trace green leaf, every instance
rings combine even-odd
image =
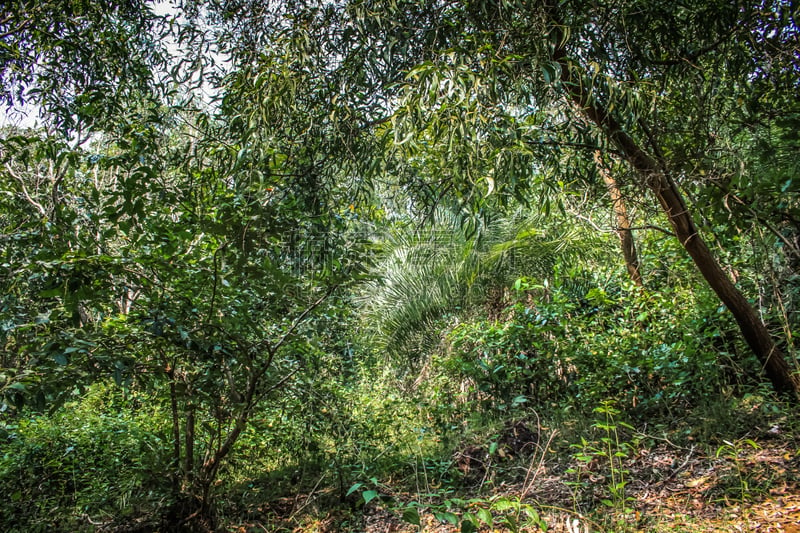
[[[362,494],[365,504],[367,504],[378,496],[379,494],[377,491],[373,490],[367,490],[369,491],[364,491]]]
[[[468,512],[463,514],[461,518],[462,522],[466,521],[472,523],[476,528],[480,525],[480,521],[479,520],[474,514]]]
[[[537,524],[541,524],[541,519],[539,514],[536,510],[529,506],[526,506],[525,509],[524,509],[530,520]]]
[[[112,372],[112,376],[116,385],[118,386],[122,386],[123,380],[123,375],[121,369],[117,367],[115,367]]]
[[[442,512],[433,512],[436,519],[442,522],[447,522],[454,525],[457,525],[459,521],[458,516],[451,512],[444,511]]]
[[[42,298],[46,298],[55,297],[61,295],[63,291],[61,288],[53,288],[51,289],[43,290],[39,292],[39,297]]]
[[[361,483],[356,483],[350,487],[346,494],[346,497],[351,495],[354,492],[361,488],[364,485]]]
[[[494,502],[492,506],[494,510],[501,511],[506,511],[515,507],[514,503],[509,500],[510,499],[505,498],[501,498]]]
[[[543,64],[541,68],[544,79],[547,84],[551,84],[555,82],[559,79],[561,71],[561,67],[556,63],[549,63],[547,64]]]
[[[503,518],[502,522],[507,525],[510,530],[515,533],[519,531],[519,524],[516,518],[512,515],[509,515]]]
[[[482,508],[478,508],[476,512],[477,517],[482,521],[489,527],[491,528],[494,522],[493,517],[491,513],[488,509]]]
[[[411,507],[404,510],[402,516],[403,521],[421,527],[420,515],[416,507]]]
[[[461,522],[460,531],[462,533],[473,533],[477,532],[477,528],[476,527],[472,522],[466,520]]]

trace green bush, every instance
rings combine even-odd
[[[3,452],[0,458],[0,491],[6,496],[0,504],[0,523],[7,532],[92,530],[92,523],[129,516],[141,511],[142,507],[160,501],[168,492],[168,458],[169,444],[159,430],[157,417],[150,413],[137,413],[112,400],[118,393],[96,385],[82,401],[65,405],[53,414],[33,416],[0,426]]]
[[[742,348],[736,341],[735,327],[728,315],[718,308],[712,298],[679,289],[648,293],[632,288],[605,289],[596,286],[579,295],[561,286],[547,287],[518,282],[515,301],[506,308],[500,320],[478,319],[459,324],[449,333],[450,351],[440,362],[444,372],[464,384],[467,397],[485,408],[504,409],[523,401],[536,408],[568,406],[588,411],[610,398],[635,414],[647,415],[691,406],[704,399],[718,395],[721,390],[757,375],[754,361],[752,368],[731,367],[730,361],[748,358],[730,357],[731,353]]]

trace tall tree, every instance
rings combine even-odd
[[[286,41],[297,54],[291,72],[302,77],[313,71],[320,77],[317,93],[336,116],[344,110],[359,117],[348,132],[343,158],[358,162],[351,176],[388,176],[410,187],[424,190],[434,204],[446,194],[477,210],[487,194],[509,194],[531,201],[531,191],[558,188],[558,183],[580,173],[597,149],[615,153],[638,178],[637,191],[651,194],[704,279],[734,315],[745,338],[777,390],[797,396],[800,380],[754,308],[730,279],[708,247],[684,197],[688,189],[707,186],[700,177],[718,172],[725,163],[714,156],[713,143],[738,115],[736,109],[755,89],[769,87],[770,100],[758,102],[760,120],[775,121],[781,105],[797,93],[797,15],[790,1],[691,4],[644,3],[638,0],[566,1],[477,0],[461,2],[401,0],[387,4],[373,0],[332,3],[315,0],[301,0],[267,12],[254,3],[222,2],[210,8],[230,30],[225,37],[239,65],[253,66],[263,43]],[[248,75],[256,87],[267,87],[256,69]],[[373,133],[380,143],[352,143]]]
[[[797,45],[797,31],[790,5],[779,1],[764,5],[706,4],[694,7],[634,2],[539,2],[533,3],[488,1],[451,5],[443,11],[441,25],[460,30],[438,57],[410,72],[404,87],[404,102],[395,120],[404,151],[427,150],[428,137],[442,139],[449,148],[449,164],[443,164],[445,179],[456,179],[468,187],[488,183],[497,191],[501,182],[522,193],[531,169],[546,163],[555,169],[565,170],[561,152],[567,146],[590,151],[598,148],[614,151],[639,178],[638,190],[651,192],[704,279],[735,316],[743,336],[759,360],[776,390],[798,396],[800,380],[757,312],[736,287],[707,246],[680,188],[696,185],[695,173],[716,165],[709,151],[720,124],[731,117],[722,116],[773,64],[771,57],[782,57],[780,80],[799,69],[796,61],[786,59],[786,54]],[[773,93],[797,91],[797,84],[774,84]],[[528,159],[530,167],[504,166],[503,161]],[[459,162],[466,158],[470,169],[459,172]],[[446,177],[448,172],[460,173],[456,178]]]
[[[83,1],[10,4],[0,20],[19,64],[3,63],[2,79],[12,104],[36,103],[40,108],[48,132],[10,131],[0,139],[0,239],[17,245],[1,247],[4,266],[0,273],[3,368],[10,370],[0,392],[8,405],[38,409],[51,408],[94,381],[112,378],[121,386],[146,388],[165,397],[172,417],[171,455],[175,510],[180,521],[209,518],[214,482],[256,409],[268,403],[319,354],[318,334],[309,324],[312,315],[359,266],[362,240],[348,230],[357,216],[349,206],[355,193],[338,178],[354,160],[340,157],[344,151],[364,152],[350,134],[356,114],[346,107],[331,112],[338,85],[319,87],[313,47],[304,39],[274,40],[255,63],[227,72],[223,79],[204,76],[202,63],[174,63],[166,73],[155,42],[159,26],[147,3],[97,5]],[[203,77],[203,88],[215,93],[211,104],[188,105],[191,95],[172,90],[186,75]],[[199,35],[178,25],[178,45]],[[184,96],[183,105],[167,108],[167,96]]]
[[[560,71],[559,80],[563,94],[583,113],[590,119],[637,173],[645,186],[651,190],[667,217],[677,237],[709,285],[733,314],[745,339],[760,361],[768,377],[778,391],[792,393],[796,398],[800,392],[800,380],[754,308],[740,292],[712,254],[695,223],[676,179],[685,167],[685,161],[672,161],[666,154],[664,142],[646,135],[662,125],[652,116],[636,116],[638,133],[645,135],[641,140],[634,139],[610,107],[616,102],[610,95],[604,98],[595,91],[588,75],[587,66],[577,53],[581,40],[566,34],[560,12],[554,10],[548,12],[554,41],[551,66]],[[666,15],[671,17],[693,16],[688,26],[700,23],[710,24],[709,16],[719,16],[728,26],[712,25],[714,41],[693,44],[700,46],[682,58],[710,71],[718,67],[719,58],[713,52],[724,44],[736,44],[737,39],[759,39],[757,33],[764,30],[760,11],[754,8],[742,10],[723,7],[720,11],[706,10],[688,14],[678,11]],[[604,75],[609,88],[618,82],[613,63],[609,60],[610,65]],[[661,78],[664,82],[675,84],[674,73],[664,72]],[[696,102],[692,109],[702,113],[711,112],[701,102]],[[632,49],[629,69],[640,59]],[[641,68],[638,75],[656,78],[648,70]],[[703,61],[706,54],[711,56],[708,66]],[[778,9],[789,7],[778,4],[769,7]],[[689,28],[678,28],[679,33]]]

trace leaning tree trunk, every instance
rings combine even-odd
[[[722,302],[731,311],[746,341],[761,363],[763,370],[777,392],[791,394],[795,401],[800,400],[800,379],[791,367],[754,308],[740,292],[718,263],[697,229],[686,204],[678,188],[665,165],[661,166],[625,132],[615,118],[593,98],[580,79],[580,70],[569,64],[563,48],[556,50],[555,57],[561,67],[561,80],[570,101],[577,106],[584,115],[595,124],[622,153],[624,158],[634,169],[654,194],[681,244],[690,256],[706,281]]]
[[[737,288],[721,267],[698,232],[676,185],[668,174],[661,174],[651,183],[651,188],[668,218],[678,238],[708,283],[734,316],[746,341],[762,363],[763,369],[777,391],[793,393],[796,399],[800,394],[800,384],[796,375],[753,307]]]
[[[604,165],[600,150],[596,150],[594,155],[594,159],[598,172],[604,181],[612,201],[613,210],[617,221],[617,232],[620,239],[623,255],[628,273],[632,281],[639,287],[644,287],[638,255],[625,202],[618,184],[611,174],[610,170]]]

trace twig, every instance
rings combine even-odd
[[[690,451],[690,452],[694,449],[694,445],[688,448],[678,445],[674,443],[666,437],[659,437],[645,433],[644,431],[636,431],[636,434],[648,439],[659,440],[665,442],[671,446],[677,449]]]
[[[686,467],[693,454],[694,448],[694,444],[690,448],[689,453],[684,461],[678,468],[673,470],[668,476],[659,482],[662,485],[666,483],[676,476],[680,472]]]
[[[329,298],[338,287],[338,285],[334,285],[327,290],[321,297],[304,310],[301,314],[297,316],[281,338],[275,343],[268,347],[270,355],[267,362],[262,367],[262,371],[265,371],[270,366],[274,356],[277,352],[288,339],[291,334],[295,331],[300,324],[304,322],[305,318],[328,298]],[[265,344],[269,344],[267,340]]]
[[[223,242],[215,251],[213,255],[213,277],[212,292],[210,301],[208,314],[206,322],[210,323],[213,316],[215,301],[217,294],[217,290],[219,279],[219,252],[227,248],[228,242]]]
[[[541,451],[541,455],[535,470],[532,471],[533,460],[526,474],[526,478],[523,484],[523,490],[520,496],[520,499],[524,499],[529,493],[544,462],[548,449],[558,431],[554,429],[551,433],[545,446]],[[533,474],[531,478],[531,473]]]
[[[327,476],[327,472],[324,472],[318,480],[312,489],[309,493],[304,504],[292,512],[288,519],[290,522],[294,517],[295,515],[299,513],[304,509],[311,503],[311,499],[314,494],[324,478]]]
[[[630,231],[639,230],[655,230],[663,233],[674,238],[675,236],[674,232],[670,231],[670,230],[653,225],[644,225],[642,226],[638,226],[629,228]]]
[[[0,39],[5,39],[25,29],[31,23],[31,19],[26,19],[16,26],[18,27],[9,30],[1,34],[0,35]],[[0,21],[3,24],[7,22],[11,17],[7,17]]]
[[[42,217],[46,217],[46,211],[44,207],[39,203],[34,200],[29,194],[24,181],[21,176],[17,175],[7,163],[5,166],[8,174],[18,181],[21,187],[23,195],[30,204],[35,207]]]

